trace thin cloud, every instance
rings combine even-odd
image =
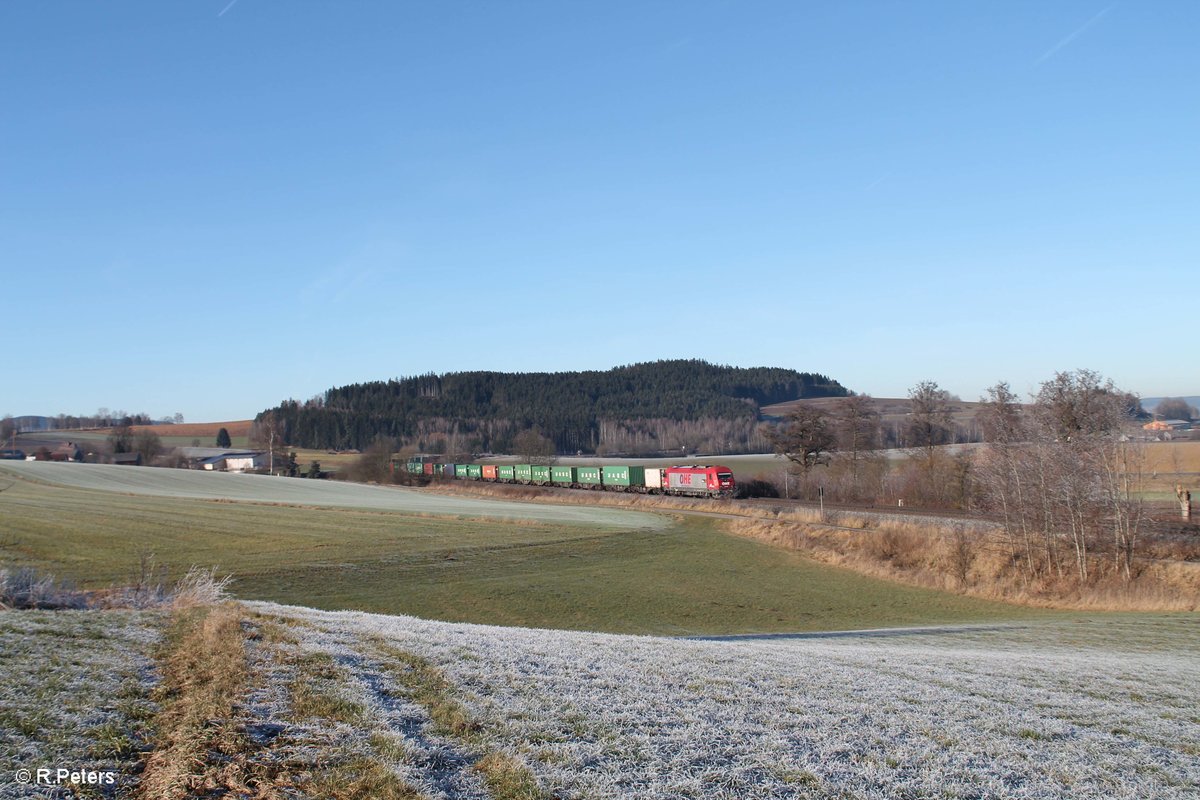
[[[220,17],[224,15],[228,11],[239,1],[237,0],[231,0],[231,2],[220,11],[217,16]]]
[[[864,187],[862,191],[870,191],[877,187],[890,177],[891,173],[890,171],[884,173]]]
[[[1048,50],[1033,63],[1036,65],[1042,63],[1052,57],[1059,51],[1070,44],[1079,37],[1115,7],[1117,3],[1113,3],[1099,12],[1078,28],[1065,37]]]

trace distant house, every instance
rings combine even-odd
[[[82,449],[76,444],[72,442],[65,442],[58,445],[54,450],[50,451],[49,456],[49,461],[68,462],[78,462],[83,461],[84,455]]]
[[[232,452],[208,457],[198,461],[198,467],[205,470],[213,471],[244,472],[264,467],[267,463],[267,454],[259,452]]]
[[[1156,432],[1177,431],[1183,431],[1191,429],[1191,422],[1183,420],[1172,419],[1168,420],[1155,420],[1142,426],[1144,430]]]
[[[143,463],[142,455],[139,453],[117,453],[112,456],[112,463],[118,465],[141,466]]]

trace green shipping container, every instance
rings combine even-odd
[[[467,465],[468,478],[477,480],[482,478],[482,465]]]
[[[469,477],[469,465],[455,465],[455,477],[464,479]]]
[[[406,466],[408,472],[414,474],[423,474],[423,464],[417,460],[413,462],[408,462]]]
[[[556,484],[564,484],[569,485],[576,482],[575,475],[576,470],[572,467],[566,467],[556,466],[551,468],[551,481]]]
[[[641,466],[604,466],[603,471],[603,482],[605,486],[628,487],[643,487],[645,483],[645,468]]]
[[[527,464],[523,465],[515,465],[514,471],[515,481],[527,483],[532,482],[532,466]]]
[[[512,466],[498,466],[497,471],[498,479],[502,481],[511,481],[515,480],[515,468]]]
[[[599,485],[602,483],[601,478],[601,472],[599,467],[578,467],[576,470],[576,481],[581,484],[586,485]]]
[[[537,465],[531,467],[531,478],[534,483],[549,483],[551,480],[551,468],[548,466],[535,466]]]

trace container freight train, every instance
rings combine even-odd
[[[402,470],[410,474],[461,480],[596,490],[711,497],[731,497],[736,489],[732,470],[723,466],[673,466],[664,468],[622,465],[612,466],[567,466],[460,464],[413,461],[402,462],[392,461],[392,472]]]

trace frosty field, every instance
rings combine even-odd
[[[147,734],[145,723],[154,706],[147,698],[154,678],[150,652],[158,636],[158,615],[150,612],[0,612],[0,771],[0,798],[66,796],[35,793],[13,780],[16,769],[54,768],[68,764],[73,769],[113,771],[116,783],[126,782]]]
[[[142,467],[116,467],[109,465],[12,461],[0,465],[0,478],[6,471],[23,478],[73,488],[151,496],[264,503],[453,516],[530,520],[552,523],[630,528],[663,527],[663,518],[654,515],[617,509],[546,506],[532,507],[528,504],[467,498],[449,498],[404,488],[329,481],[314,481],[258,475]]]
[[[1200,619],[1195,615],[1106,616],[996,625],[828,634],[731,641],[639,637],[432,622],[411,618],[251,603],[242,622],[250,682],[229,723],[246,732],[249,763],[295,769],[287,797],[327,797],[322,769],[346,781],[367,763],[410,788],[412,798],[637,799],[700,798],[1194,798],[1200,790]],[[118,797],[127,797],[137,779],[133,761],[156,675],[146,655],[166,620],[155,612],[0,612],[3,730],[0,736],[0,797],[41,796],[10,780],[14,769],[58,762],[119,773]],[[516,793],[494,784],[484,767],[498,760],[527,779]]]
[[[1080,620],[910,633],[831,635],[761,641],[695,641],[487,627],[260,605],[258,611],[304,621],[303,649],[331,654],[347,670],[343,693],[370,708],[372,720],[392,726],[414,754],[442,747],[468,765],[472,748],[399,721],[413,710],[372,651],[381,643],[422,656],[442,670],[486,733],[487,745],[520,756],[550,796],[568,798],[935,797],[958,798],[1186,798],[1200,792],[1200,621],[1194,615]],[[446,773],[422,775],[419,760],[399,767],[431,797],[487,796],[449,793]]]

